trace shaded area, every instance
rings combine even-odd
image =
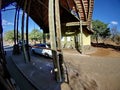
[[[61,90],[60,87],[60,83],[57,83],[54,79],[54,75],[47,71],[50,71],[46,69],[50,69],[47,67],[43,65],[47,65],[49,66],[48,62],[47,64],[43,62],[39,62],[39,66],[35,66],[32,64],[34,63],[25,63],[24,58],[21,53],[21,55],[14,55],[10,54],[12,53],[11,51],[7,52],[7,53],[7,60],[8,64],[7,65],[11,75],[12,75],[12,76],[16,81],[18,85],[20,85],[21,90],[37,90],[35,89],[40,90]],[[38,59],[36,62],[35,61],[35,57],[33,61],[32,59],[32,62],[34,61],[35,63],[37,65],[38,65],[38,61],[37,63]],[[35,68],[37,67],[41,66],[40,67],[42,68]]]
[[[17,85],[19,85],[19,88],[22,90],[32,90],[30,89],[34,90],[37,90],[27,79],[20,71],[14,63],[10,57],[7,57],[7,67],[11,76],[16,82]]]
[[[99,43],[92,43],[90,44],[94,47],[96,47],[109,48],[111,48],[117,51],[120,51],[120,46],[111,45],[111,44]]]

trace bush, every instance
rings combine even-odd
[[[115,43],[118,45],[120,44],[120,35],[116,35],[114,38]]]

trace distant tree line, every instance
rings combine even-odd
[[[33,29],[29,34],[29,40],[33,41],[37,41],[41,42],[43,38],[43,34],[40,30],[36,29]],[[4,38],[5,41],[9,41],[13,42],[14,40],[14,30],[10,30],[6,32],[5,31]],[[18,33],[18,37],[20,41],[21,39],[21,33]],[[25,33],[24,36],[26,35]]]
[[[117,44],[120,44],[120,34],[117,28],[117,26],[113,26],[110,28],[107,26],[109,25],[99,20],[93,20],[92,23],[93,28],[94,32],[92,36],[92,40],[96,40],[96,44],[97,42],[98,44],[101,39],[103,42],[103,44],[106,39],[110,39],[111,40]]]

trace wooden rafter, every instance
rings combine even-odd
[[[70,8],[69,1],[67,0],[66,0],[69,10]]]
[[[83,0],[80,0],[82,4],[83,10],[84,12],[85,20],[87,20],[87,18],[85,6]]]
[[[49,8],[42,2],[43,1],[38,0],[37,1],[47,9]]]
[[[88,21],[91,21],[92,14],[93,8],[92,7],[94,6],[92,6],[94,2],[92,1],[94,0],[89,0],[88,9]]]

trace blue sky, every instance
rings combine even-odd
[[[104,22],[105,23],[109,24],[109,26],[111,26],[116,25],[119,31],[120,31],[120,0],[94,0],[94,7],[93,16],[93,20],[100,20]]]
[[[105,23],[109,24],[109,26],[111,26],[116,25],[118,28],[120,32],[120,9],[119,11],[120,7],[120,0],[94,0],[94,6],[93,17],[92,15],[93,20],[99,20]],[[8,31],[9,30],[13,30],[14,25],[13,27],[14,18],[15,10],[12,10],[8,11],[2,11],[2,20],[4,32]],[[29,25],[29,31],[30,31],[35,28],[40,29],[30,18]],[[8,6],[10,7],[6,7],[9,8],[13,8],[12,6]],[[21,28],[21,26],[19,26],[19,31]],[[22,12],[21,13],[22,15]],[[20,22],[21,24],[21,21]]]
[[[4,33],[5,32],[9,30],[14,30],[14,19],[15,13],[15,9],[11,10],[5,11],[2,11],[2,21]],[[32,31],[34,28],[37,29],[41,30],[37,24],[30,18],[29,19],[29,31]],[[19,30],[21,30],[21,21],[22,13],[22,9],[20,12],[19,26]],[[7,9],[16,8],[14,7],[10,5],[11,6],[4,8]],[[4,10],[4,9],[3,8],[3,10]]]

